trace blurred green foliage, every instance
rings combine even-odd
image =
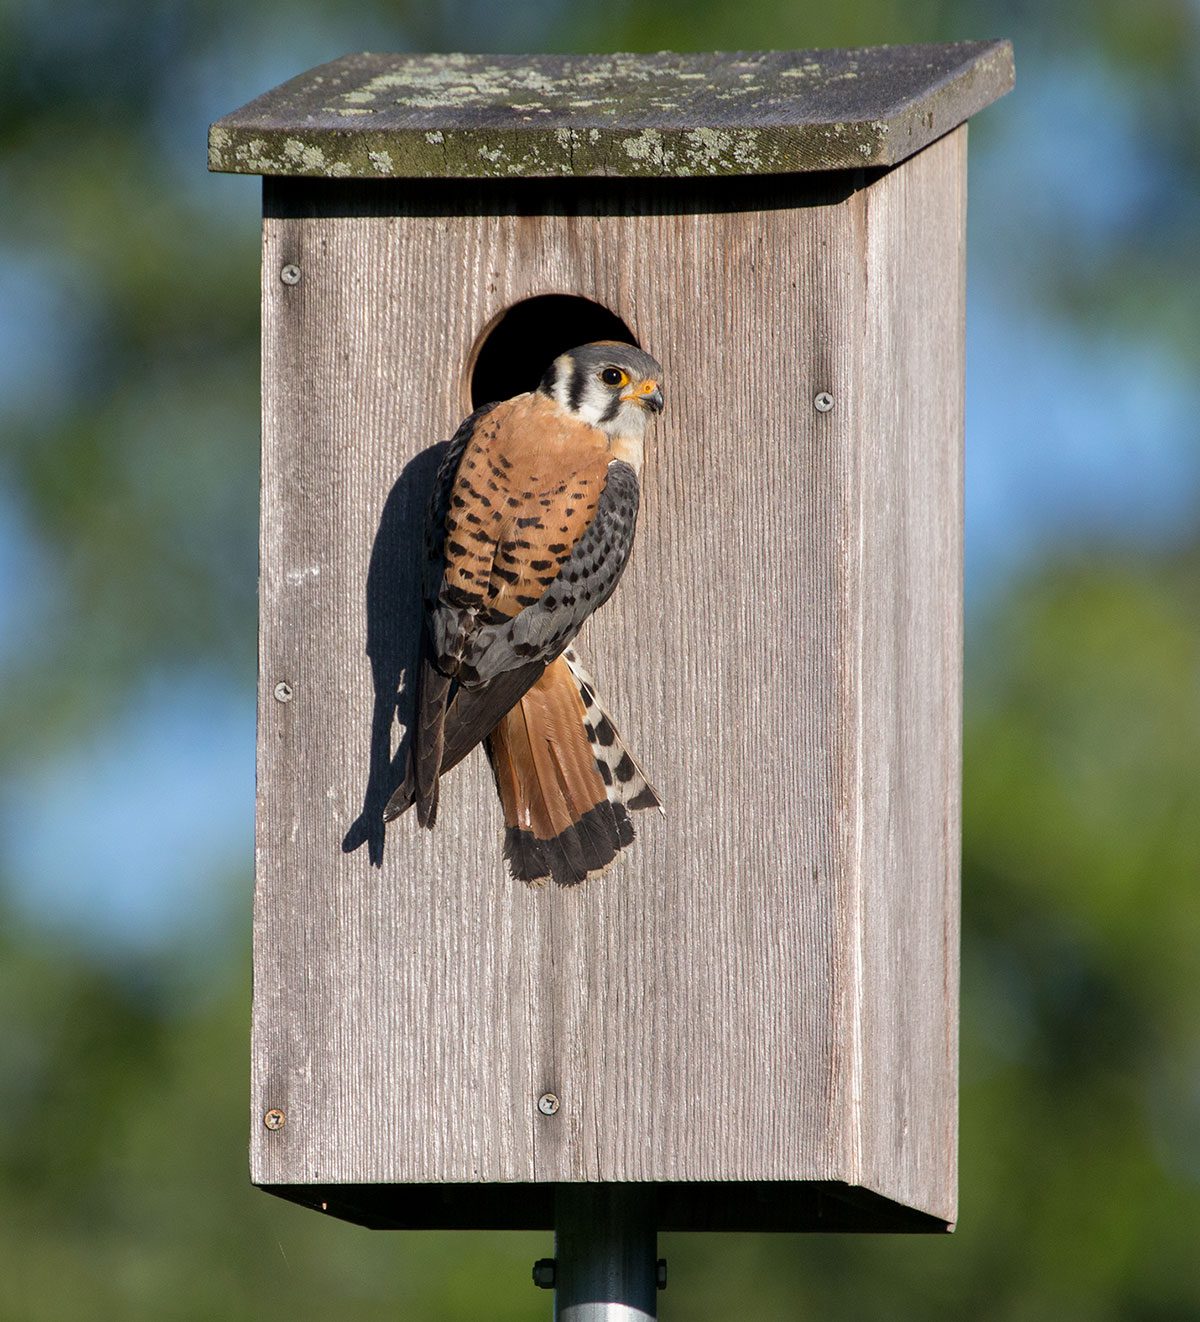
[[[1156,181],[1132,219],[1081,245],[1066,214],[1043,233],[1037,282],[1019,295],[1078,323],[1120,328],[1189,365],[1200,355],[1200,303],[1190,282],[1200,204],[1200,11],[1187,0],[1006,6],[981,0],[867,0],[842,8],[764,0],[571,9],[547,2],[494,11],[482,4],[321,6],[275,0],[252,13],[228,0],[34,5],[0,4],[0,190],[9,216],[0,245],[0,276],[28,293],[2,310],[15,369],[1,406],[0,484],[33,552],[0,653],[0,776],[12,779],[100,723],[147,674],[198,660],[253,684],[257,401],[257,191],[244,181],[203,177],[205,122],[305,66],[361,46],[452,48],[465,30],[498,49],[681,49],[816,46],[1005,35],[1050,79],[1074,68],[1096,69],[1133,108],[1135,137]],[[952,1239],[669,1236],[665,1319],[792,1318],[1179,1319],[1200,1317],[1200,1028],[1194,1008],[1200,942],[1200,548],[1133,554],[1098,545],[1038,566],[971,622],[966,735],[961,1229]],[[527,1273],[546,1235],[371,1235],[251,1191],[246,1179],[249,859],[244,872],[212,880],[243,898],[217,940],[114,964],[0,911],[0,1319],[527,1318],[548,1314]]]

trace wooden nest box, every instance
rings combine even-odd
[[[556,1184],[651,1182],[661,1229],[945,1229],[955,1221],[966,119],[1011,86],[1011,48],[1001,42],[815,52],[572,57],[352,55],[298,77],[211,127],[211,168],[264,175],[261,622],[251,1159],[254,1182],[278,1194],[375,1227],[550,1227]],[[634,340],[663,363],[667,410],[649,433],[638,538],[622,586],[580,635],[579,647],[665,803],[606,874],[576,888],[530,888],[507,877],[497,797],[479,752],[445,779],[437,830],[382,821],[421,623],[415,559],[437,451],[472,404],[529,390],[557,352],[598,337]]]

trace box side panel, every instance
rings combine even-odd
[[[959,954],[962,488],[966,130],[965,125],[879,180],[861,194],[866,241],[863,398],[861,412],[861,844],[861,1184],[952,1222],[956,1203],[958,958]]]
[[[860,362],[861,233],[848,223],[849,204],[797,205],[794,193],[759,211],[558,215],[342,215],[268,219],[264,237],[264,483],[252,1154],[254,1179],[272,1185],[509,1181],[848,1179],[848,1131],[859,1132],[848,1083],[846,1018],[860,910],[847,888],[847,849],[857,837],[857,725],[849,686],[858,634],[847,581],[860,550],[850,491]],[[457,425],[470,347],[492,318],[519,299],[548,292],[582,293],[616,311],[664,364],[668,407],[649,440],[638,540],[624,582],[578,640],[618,723],[662,794],[667,815],[638,814],[638,840],[604,877],[572,890],[530,890],[504,873],[499,808],[483,756],[476,752],[445,782],[437,831],[422,833],[408,816],[381,831],[395,693],[405,711],[419,628],[414,556],[438,442]],[[536,1098],[551,1090],[562,1100],[556,1116],[539,1115]],[[821,390],[848,404],[823,414],[812,403]],[[282,1129],[261,1124],[270,1108],[286,1113]],[[287,263],[300,268],[298,284],[279,280]]]

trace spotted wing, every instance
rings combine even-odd
[[[425,527],[425,561],[422,585],[427,610],[435,610],[445,571],[445,547],[448,521],[455,484],[464,453],[474,437],[478,424],[498,406],[494,402],[479,407],[462,422],[448,444],[439,466],[427,508]]]

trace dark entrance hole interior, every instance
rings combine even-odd
[[[595,340],[615,340],[637,345],[637,340],[622,320],[600,304],[582,297],[556,294],[533,297],[513,305],[495,322],[479,349],[470,382],[472,408],[534,389],[549,365],[561,352]]]

